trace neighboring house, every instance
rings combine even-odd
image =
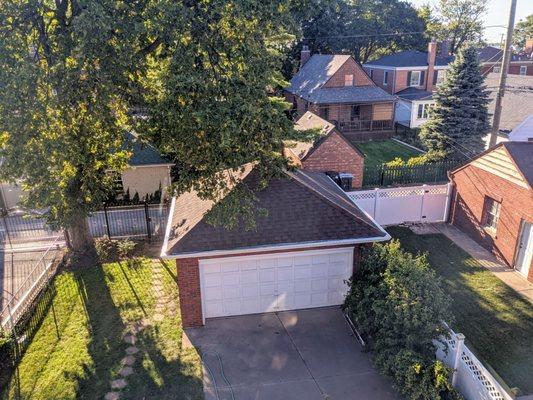
[[[362,66],[376,84],[391,94],[398,95],[395,114],[395,121],[407,127],[415,128],[427,121],[429,109],[435,104],[431,96],[435,88],[444,78],[449,63],[455,58],[447,54],[447,46],[441,43],[440,54],[437,53],[437,43],[433,41],[428,44],[428,52],[412,51],[403,51],[368,62]]]
[[[511,132],[509,135],[509,141],[533,141],[533,114],[531,114],[521,123],[515,128]],[[533,157],[533,153],[531,156]]]
[[[492,251],[497,257],[533,282],[532,256],[533,252],[533,142],[504,142],[482,153],[463,166],[450,173],[451,180],[454,185],[454,197],[452,202],[450,218],[452,223],[467,233],[484,247]]]
[[[478,50],[478,57],[482,65],[482,72],[487,75],[489,72],[500,73],[503,56],[503,50],[499,48],[491,46],[486,46]],[[533,76],[533,59],[530,50],[529,53],[512,54],[508,70],[508,74],[512,75]]]
[[[255,192],[257,206],[267,211],[255,216],[255,228],[247,231],[241,222],[233,229],[210,225],[207,219],[217,203],[199,198],[196,192],[192,191],[173,198],[161,258],[176,259],[182,323],[185,327],[202,326],[207,318],[329,306],[342,304],[348,288],[346,281],[351,278],[360,258],[360,244],[391,239],[385,231],[357,207],[325,173],[298,170],[294,172],[286,172],[286,178],[271,179],[268,186]],[[252,167],[248,164],[244,171],[223,173],[226,180],[230,174],[241,183],[255,189],[258,182]]]
[[[115,183],[117,192],[121,197],[128,191],[131,199],[137,194],[141,201],[152,195],[161,189],[162,199],[168,196],[166,190],[171,183],[171,178],[170,171],[173,164],[164,159],[156,149],[150,144],[142,143],[138,140],[137,136],[131,133],[126,133],[126,144],[132,152],[128,168],[118,175]],[[17,206],[24,194],[21,188],[17,184],[0,183],[0,208],[5,207],[9,209]]]
[[[127,133],[127,140],[126,144],[131,148],[132,155],[129,161],[129,167],[121,173],[121,177],[118,188],[124,192],[129,191],[132,198],[137,192],[141,200],[161,189],[164,198],[166,195],[166,189],[171,183],[171,169],[173,164],[164,159],[153,145],[146,143],[140,142],[136,135],[132,133]]]
[[[287,143],[285,149],[285,155],[291,159],[297,166],[308,171],[321,172],[334,172],[342,174],[351,180],[351,188],[360,188],[362,185],[364,166],[364,155],[345,135],[337,130],[335,125],[323,119],[309,111],[308,111],[296,122],[295,129],[300,130],[319,129],[321,137],[313,143],[295,142]]]
[[[326,120],[335,124],[339,131],[348,134],[353,138],[364,140],[390,137],[393,131],[395,97],[391,95],[376,85],[364,71],[360,65],[349,55],[328,55],[316,54],[312,56],[305,46],[301,54],[301,68],[290,81],[290,85],[285,91],[286,100],[292,104],[298,118],[302,116],[306,111],[311,111]]]

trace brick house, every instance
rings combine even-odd
[[[397,95],[399,100],[396,105],[395,116],[395,121],[405,126],[413,128],[422,125],[428,119],[428,112],[434,103],[432,96],[436,86],[443,80],[449,63],[453,61],[454,57],[449,55],[446,44],[441,44],[439,51],[437,42],[431,41],[428,45],[428,52],[412,51],[403,51],[374,60],[362,65],[364,69],[376,84],[389,93]]]
[[[449,221],[468,234],[480,244],[494,253],[497,257],[533,282],[532,256],[533,252],[533,142],[503,142],[472,159],[466,164],[450,173],[451,180],[454,185],[454,194]]]
[[[351,181],[351,188],[356,189],[362,186],[364,166],[364,154],[342,133],[331,123],[323,119],[308,110],[295,124],[295,129],[300,130],[319,129],[321,136],[314,143],[294,142],[290,142],[286,143],[285,154],[296,166],[307,171],[320,172],[335,172],[343,174],[348,174]]]
[[[357,139],[364,140],[389,137],[392,133],[394,114],[395,97],[383,90],[375,84],[356,61],[350,55],[328,55],[316,54],[311,56],[309,50],[304,46],[301,55],[301,67],[291,80],[290,85],[285,91],[285,99],[292,104],[298,119],[307,111],[311,111],[326,120],[336,125],[339,131]]]
[[[206,318],[338,305],[342,303],[348,288],[346,282],[352,275],[358,263],[360,246],[365,243],[388,240],[390,236],[368,216],[360,210],[328,176],[322,173],[299,170],[286,173],[286,179],[272,179],[267,187],[255,192],[258,207],[268,211],[263,215],[256,215],[254,230],[246,230],[240,221],[234,229],[210,225],[207,220],[216,202],[200,199],[194,190],[173,199],[162,252],[163,258],[176,260],[182,322],[184,327],[202,326]],[[257,180],[252,165],[246,165],[243,171],[223,172],[224,180],[230,175],[242,185],[256,188]]]
[[[507,74],[512,75],[533,76],[533,60],[532,56],[531,43],[533,39],[528,39],[529,49],[526,45],[526,51],[522,53],[516,53],[512,54]],[[478,57],[482,65],[482,71],[485,75],[491,72],[500,73],[503,56],[503,50],[493,46],[486,46],[478,50]]]

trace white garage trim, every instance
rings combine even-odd
[[[199,266],[202,318],[204,324],[206,318],[280,311],[284,310],[319,307],[341,304],[348,287],[344,288],[344,281],[350,278],[353,268],[354,247],[345,247],[341,248],[299,251],[217,258],[199,261]],[[211,312],[208,307],[209,287],[215,298],[210,302]],[[232,297],[224,297],[227,289],[232,289],[236,294]],[[252,278],[247,286],[244,281],[245,274]],[[243,295],[246,285],[251,292],[250,296]],[[299,281],[303,288],[299,291],[295,288]],[[232,302],[235,311],[227,311]],[[224,276],[230,279],[224,287]],[[296,275],[298,271],[301,275],[299,280]],[[266,280],[261,284],[262,275]],[[284,274],[284,278],[280,278],[280,273]],[[212,283],[205,282],[211,278]],[[224,271],[224,263],[228,269]],[[211,267],[213,271],[205,271]]]
[[[384,236],[371,237],[354,239],[347,239],[309,242],[272,245],[258,246],[225,250],[219,250],[196,252],[186,253],[175,255],[168,255],[165,251],[161,253],[161,258],[168,259],[194,258],[207,257],[216,257],[234,254],[249,253],[256,253],[274,251],[299,249],[312,248],[327,246],[351,245],[376,242],[387,241],[391,239],[391,237],[384,229],[377,225],[377,226],[384,234]],[[169,218],[173,215],[169,212]],[[165,240],[167,240],[167,236],[165,236]],[[162,249],[166,249],[165,245]]]

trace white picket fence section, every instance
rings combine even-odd
[[[382,225],[393,225],[410,222],[441,222],[447,220],[449,206],[451,194],[451,184],[445,184],[443,185],[425,185],[405,187],[387,188],[377,188],[373,190],[359,190],[346,193],[356,204],[376,220],[376,222]]]
[[[484,367],[482,363],[468,348],[464,342],[465,338],[463,334],[454,332],[450,329],[450,337],[445,340],[447,347],[442,343],[436,343],[438,347],[437,354],[437,358],[454,370],[452,381],[453,386],[464,396],[466,400],[512,400],[514,399],[489,371]]]

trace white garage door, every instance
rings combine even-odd
[[[351,276],[353,261],[353,248],[322,250],[282,253],[271,255],[236,257],[200,261],[200,271],[203,313],[206,318],[257,313],[335,305],[342,304],[348,288],[345,281]]]

